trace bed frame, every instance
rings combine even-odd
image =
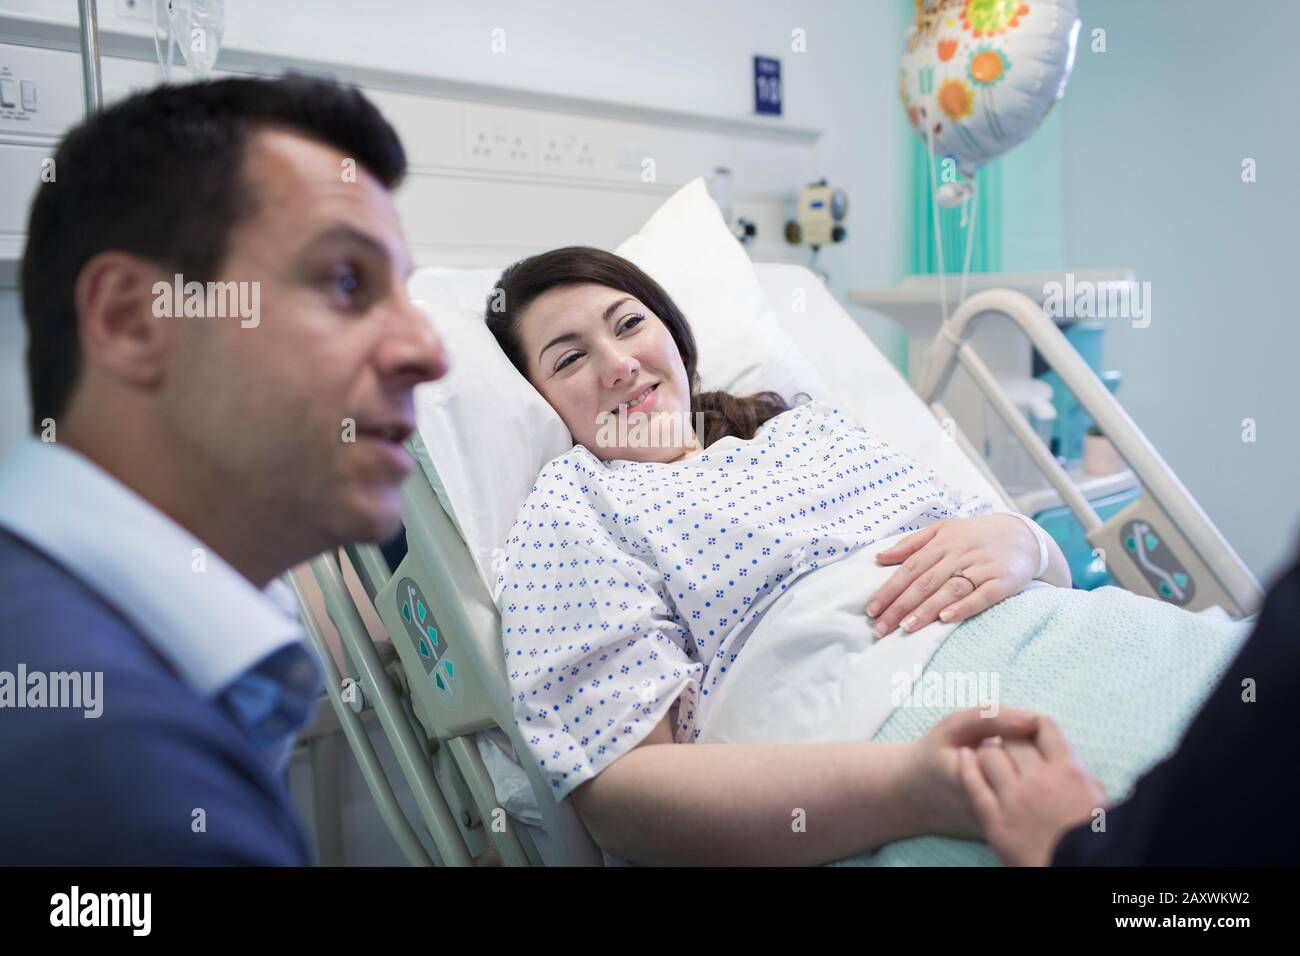
[[[1196,611],[1218,605],[1238,620],[1256,611],[1263,595],[1260,585],[1199,505],[1107,388],[1037,303],[1013,289],[992,289],[972,295],[941,328],[915,391],[941,420],[950,418],[942,400],[957,366],[965,370],[1085,530],[1087,539],[1114,579],[1124,588]],[[1142,491],[1137,500],[1104,522],[1007,396],[994,375],[968,341],[978,323],[1000,316],[1013,322],[1077,399],[1135,474]],[[972,456],[991,482],[996,481],[981,456]]]

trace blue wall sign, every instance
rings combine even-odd
[[[779,59],[755,55],[753,59],[754,75],[755,111],[760,114],[781,115],[782,107],[781,66]]]

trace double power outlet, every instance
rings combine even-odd
[[[594,142],[572,132],[531,130],[521,127],[509,128],[503,125],[470,125],[466,130],[465,150],[467,162],[476,167],[537,173],[553,173],[578,175],[595,173],[597,163]]]

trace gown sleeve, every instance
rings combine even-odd
[[[533,507],[526,505],[507,539],[497,585],[497,602],[501,615],[503,648],[514,714],[523,742],[559,801],[634,747],[677,705],[674,736],[679,744],[694,740],[698,689],[703,670],[689,632],[662,591],[658,573],[647,563],[624,553],[592,513],[585,519],[580,507]]]

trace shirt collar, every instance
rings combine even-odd
[[[196,693],[211,698],[280,647],[305,640],[287,586],[275,580],[262,592],[189,532],[79,452],[29,436],[16,441],[0,466],[0,524],[66,567],[129,620]]]

